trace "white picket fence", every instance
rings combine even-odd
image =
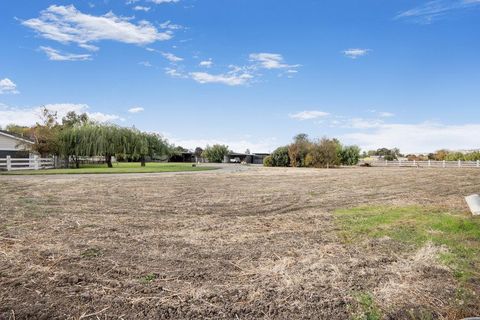
[[[415,161],[397,160],[393,161],[383,160],[385,161],[379,160],[380,161],[365,162],[361,162],[360,165],[368,163],[370,166],[377,167],[415,167],[438,168],[480,168],[480,161],[436,161],[432,160],[424,161]]]
[[[32,158],[11,158],[9,155],[5,158],[0,158],[0,170],[5,170],[9,171],[18,170],[34,170],[47,169],[51,169],[55,167],[55,162],[54,158],[42,158],[35,156]]]

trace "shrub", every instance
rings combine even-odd
[[[337,140],[332,140],[324,138],[319,141],[313,144],[312,145],[309,153],[306,158],[308,163],[307,165],[319,168],[325,167],[327,168],[341,164],[340,163],[340,159],[338,154],[339,144]]]
[[[224,160],[224,158],[229,152],[228,146],[224,145],[219,145],[218,144],[211,146],[207,146],[205,150],[203,151],[202,156],[206,158],[209,162],[214,163],[222,163]]]
[[[273,167],[273,160],[271,156],[268,156],[263,159],[263,165],[266,167]]]
[[[306,134],[297,134],[293,139],[293,143],[288,146],[288,153],[290,161],[290,165],[293,167],[297,167],[306,166],[306,157],[308,153],[312,143]]]
[[[342,148],[341,148],[339,157],[340,155],[341,164],[350,166],[357,165],[359,161],[360,155],[360,148],[357,146],[347,146]]]
[[[285,167],[289,166],[290,162],[288,151],[288,147],[279,147],[272,153],[271,157],[273,166],[280,167]]]

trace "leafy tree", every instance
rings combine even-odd
[[[206,158],[210,162],[215,163],[219,163],[223,162],[225,156],[230,152],[228,147],[229,146],[216,144],[212,146],[207,146],[205,150],[203,151],[202,156]]]
[[[73,158],[78,168],[79,164],[79,158],[83,156],[89,157],[96,156],[104,156],[108,167],[112,167],[112,157],[115,156],[133,160],[140,160],[142,166],[145,166],[147,156],[153,159],[168,153],[169,148],[168,143],[164,140],[159,135],[151,133],[145,133],[133,128],[124,128],[113,125],[88,124],[86,125],[69,127],[62,130],[59,135],[60,153],[68,159]]]
[[[288,146],[288,152],[290,163],[292,167],[296,167],[305,166],[305,159],[308,153],[311,146],[311,142],[309,139],[307,134],[302,133],[297,135],[293,139],[293,143]]]
[[[441,150],[436,151],[434,155],[434,159],[438,161],[442,161],[446,159],[446,158],[450,151],[443,149]]]
[[[372,155],[384,157],[383,158],[386,160],[391,161],[399,159],[397,158],[401,156],[402,156],[399,149],[397,148],[390,149],[386,148],[381,148],[374,151]]]
[[[465,161],[465,155],[463,153],[459,152],[451,152],[446,155],[445,160],[450,161],[459,161],[457,160]]]
[[[290,163],[290,159],[289,156],[288,147],[279,147],[273,152],[271,156],[272,160],[272,165],[278,167],[288,167]]]
[[[36,123],[36,124],[32,129],[32,136],[34,143],[31,149],[43,156],[55,154],[58,154],[59,148],[58,143],[58,136],[60,129],[60,127],[57,121],[57,113],[51,111],[44,107],[43,106],[41,113],[41,121]]]
[[[32,130],[30,127],[17,125],[13,124],[10,124],[6,126],[5,130],[13,134],[24,137],[30,137],[32,132]]]
[[[340,164],[340,159],[338,153],[338,140],[332,139],[322,138],[321,140],[315,143],[311,146],[309,154],[307,156],[307,166],[311,166],[319,168],[329,168]]]
[[[88,124],[90,120],[87,113],[78,114],[74,111],[69,111],[62,119],[62,125],[66,127],[80,126]]]
[[[342,148],[341,148],[339,156],[342,165],[349,165],[347,166],[357,165],[359,161],[360,157],[360,148],[357,146],[346,146]]]
[[[204,150],[200,147],[196,147],[194,152],[196,159],[197,162],[202,158],[202,154]]]

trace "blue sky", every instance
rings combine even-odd
[[[365,149],[396,146],[407,152],[429,152],[440,148],[461,149],[480,148],[480,59],[480,0],[391,1],[233,0],[131,0],[51,1],[4,0],[0,4],[0,127],[9,123],[32,124],[37,120],[39,106],[44,105],[63,114],[69,110],[86,111],[95,119],[162,133],[172,142],[190,148],[223,142],[238,151],[266,152],[290,141],[293,135],[304,131],[312,137],[337,137],[348,144],[356,144]]]

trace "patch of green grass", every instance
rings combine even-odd
[[[140,281],[144,283],[149,283],[153,281],[159,277],[159,275],[155,273],[151,273],[146,275],[142,277],[141,277]]]
[[[1,172],[0,174],[11,175],[39,175],[62,174],[112,174],[135,173],[147,173],[170,172],[198,171],[213,170],[218,168],[207,166],[199,166],[193,167],[191,163],[147,163],[145,167],[141,167],[140,163],[119,163],[114,163],[113,168],[108,168],[106,164],[98,165],[84,165],[79,168],[65,169],[28,170],[22,170],[5,172]]]
[[[480,276],[480,218],[465,214],[448,212],[436,209],[411,206],[413,207],[366,207],[338,210],[334,213],[341,228],[340,234],[344,241],[348,243],[358,242],[363,239],[389,237],[404,244],[418,248],[430,241],[434,244],[448,247],[448,252],[440,255],[440,261],[452,268],[457,278],[464,280]]]
[[[359,293],[356,298],[358,304],[359,310],[354,318],[356,320],[381,320],[381,312],[374,300],[371,294],[367,293]]]
[[[93,258],[97,257],[101,255],[101,250],[97,248],[90,248],[81,253],[81,256],[84,258]]]

